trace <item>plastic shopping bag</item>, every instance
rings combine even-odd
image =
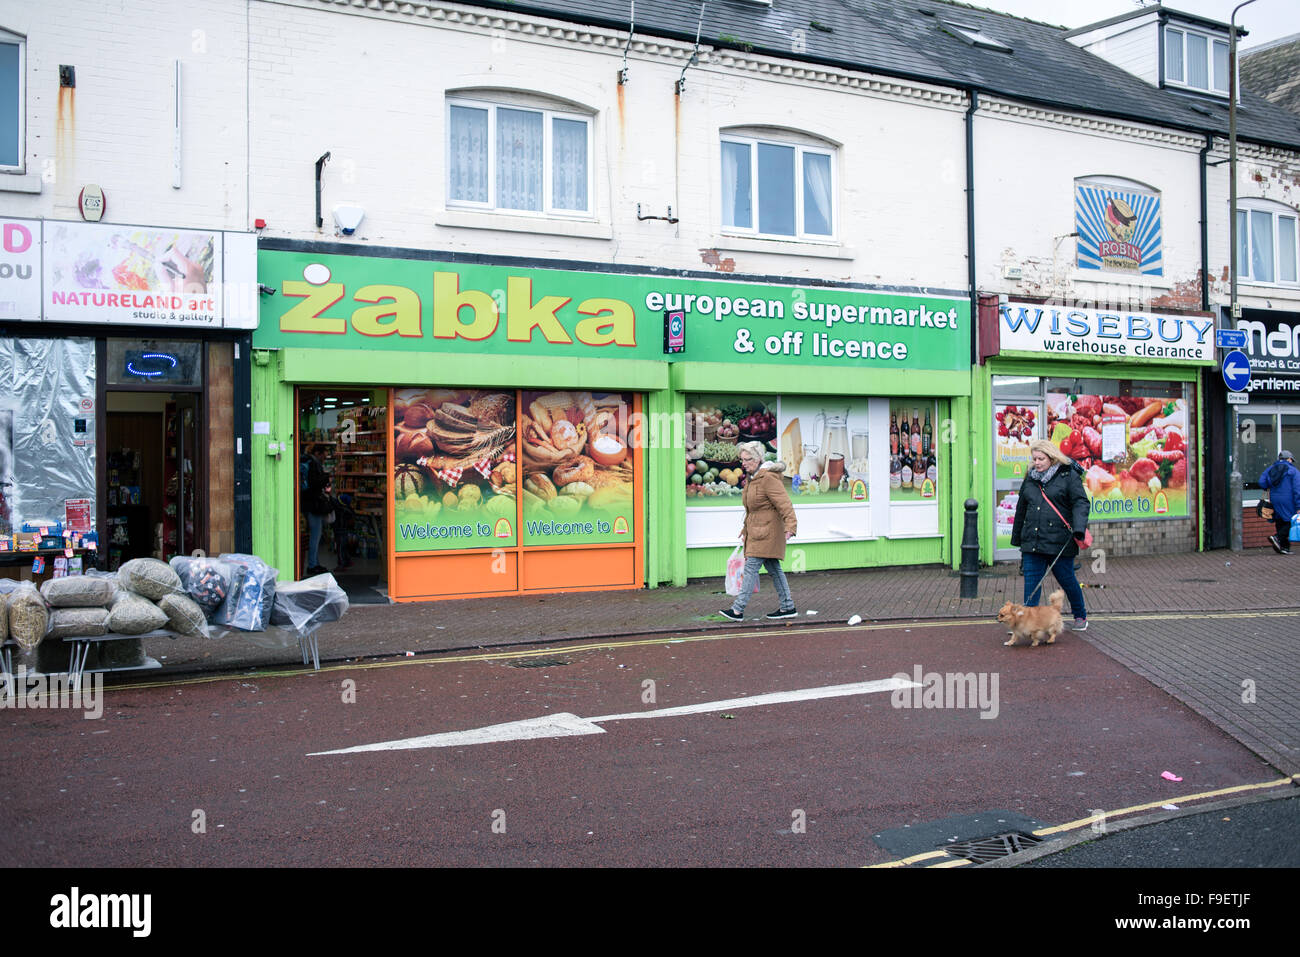
[[[1300,542],[1300,511],[1292,516],[1289,537],[1290,542]]]
[[[737,545],[729,557],[727,563],[725,588],[728,595],[734,597],[740,595],[744,574],[744,567],[745,561],[743,545]],[[756,579],[754,591],[758,592],[758,583]]]

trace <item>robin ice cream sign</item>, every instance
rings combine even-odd
[[[1075,201],[1077,240],[1077,260],[1079,268],[1128,272],[1159,276],[1163,274],[1161,201],[1159,194],[1152,191],[1096,184],[1077,184]]]

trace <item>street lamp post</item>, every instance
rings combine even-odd
[[[1236,103],[1238,95],[1237,82],[1237,28],[1235,20],[1238,11],[1256,0],[1246,0],[1233,10],[1230,20],[1229,55],[1229,146],[1230,200],[1230,312],[1234,325],[1240,317],[1240,309],[1237,298],[1238,267]],[[1228,409],[1231,426],[1227,433],[1230,471],[1229,492],[1230,549],[1237,552],[1243,550],[1243,520],[1242,516],[1243,480],[1239,467],[1237,452],[1237,427],[1235,406]]]

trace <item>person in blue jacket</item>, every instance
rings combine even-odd
[[[1274,513],[1276,534],[1269,537],[1270,544],[1277,553],[1285,555],[1291,554],[1289,535],[1292,517],[1300,508],[1300,470],[1296,469],[1293,453],[1284,450],[1279,453],[1279,459],[1262,473],[1258,482],[1261,489],[1269,491]]]

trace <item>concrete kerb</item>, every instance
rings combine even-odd
[[[1026,850],[975,866],[981,868],[1013,868],[1069,849],[1079,845],[1096,841],[1103,841],[1122,833],[1165,821],[1270,801],[1293,798],[1300,784],[1300,776],[1294,775],[1288,778],[1289,784],[1278,784],[1277,790],[1172,810],[1161,810],[1131,817],[1113,823],[1108,821],[1104,832],[1099,834],[1086,827],[1081,827],[1078,831],[1049,840]]]

